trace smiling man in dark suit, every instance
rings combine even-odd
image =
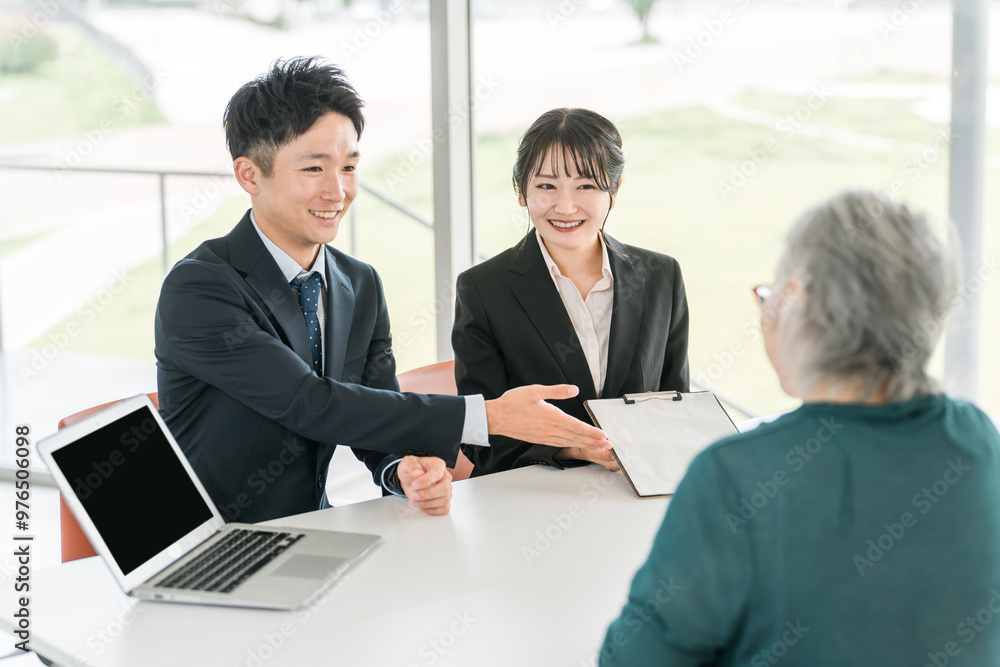
[[[251,198],[252,208],[226,237],[207,241],[177,264],[164,281],[156,313],[155,330],[160,410],[214,501],[227,519],[253,522],[325,507],[324,476],[337,444],[350,445],[385,491],[408,496],[412,505],[434,515],[450,510],[451,478],[445,466],[454,464],[459,444],[489,446],[486,433],[604,451],[610,446],[602,432],[567,416],[546,401],[575,395],[575,386],[527,387],[486,402],[482,396],[456,397],[398,393],[386,301],[375,269],[329,246],[358,190],[359,141],[363,127],[362,101],[340,69],[308,58],[277,62],[267,74],[243,86],[228,103],[224,124],[237,180]]]

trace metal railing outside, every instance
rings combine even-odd
[[[13,170],[51,172],[99,173],[132,176],[154,176],[158,179],[159,189],[160,228],[162,245],[162,264],[164,275],[170,269],[167,230],[166,181],[167,177],[210,178],[236,179],[232,173],[222,172],[177,170],[160,170],[125,168],[101,168],[34,165],[5,162],[0,162],[0,170]],[[385,204],[428,229],[434,229],[433,223],[400,202],[361,182],[361,189]],[[353,204],[349,210],[348,217],[348,227],[350,231],[350,254],[356,255],[355,217],[357,204]],[[4,349],[0,338],[0,353]]]
[[[162,269],[165,276],[170,267],[166,194],[166,181],[168,177],[207,178],[235,179],[233,173],[205,171],[165,170],[121,168],[100,168],[35,165],[0,162],[0,170],[16,170],[50,172],[100,173],[127,176],[138,176],[157,177],[159,186],[160,233],[162,244]],[[395,200],[361,181],[360,188],[367,193],[408,218],[428,229],[433,230],[434,224],[404,204]],[[722,394],[710,387],[698,387],[707,391],[713,391],[721,402],[750,418],[758,416],[755,412],[745,407],[742,402]],[[349,231],[349,251],[352,256],[356,256],[356,241],[357,203],[355,202],[349,210],[347,223]],[[2,318],[2,310],[0,310],[0,361],[3,357]],[[0,366],[0,382],[3,382],[3,370]],[[5,395],[4,388],[0,386],[0,392]],[[0,410],[7,411],[0,405]]]

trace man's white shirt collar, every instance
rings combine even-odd
[[[325,253],[325,247],[321,247],[313,264],[310,269],[305,270],[289,255],[264,234],[256,222],[253,210],[251,208],[250,217],[251,221],[266,248],[274,259],[287,282],[291,282],[295,278],[304,273],[307,275],[317,271],[326,287]]]

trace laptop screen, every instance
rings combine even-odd
[[[210,519],[212,512],[179,460],[148,406],[144,406],[53,452],[52,456],[96,527],[122,572],[126,575]]]

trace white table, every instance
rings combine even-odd
[[[667,505],[666,499],[636,500],[622,476],[591,466],[563,471],[533,467],[455,483],[451,515],[432,518],[408,507],[403,499],[387,498],[292,517],[281,522],[295,526],[382,534],[384,542],[310,609],[297,612],[277,612],[136,601],[123,594],[99,558],[88,558],[33,573],[32,607],[32,647],[56,662],[74,665],[257,667],[325,665],[403,667],[418,665],[592,665],[608,624],[619,613],[635,570],[644,561]],[[0,615],[0,629],[10,631],[12,617],[6,612]]]

